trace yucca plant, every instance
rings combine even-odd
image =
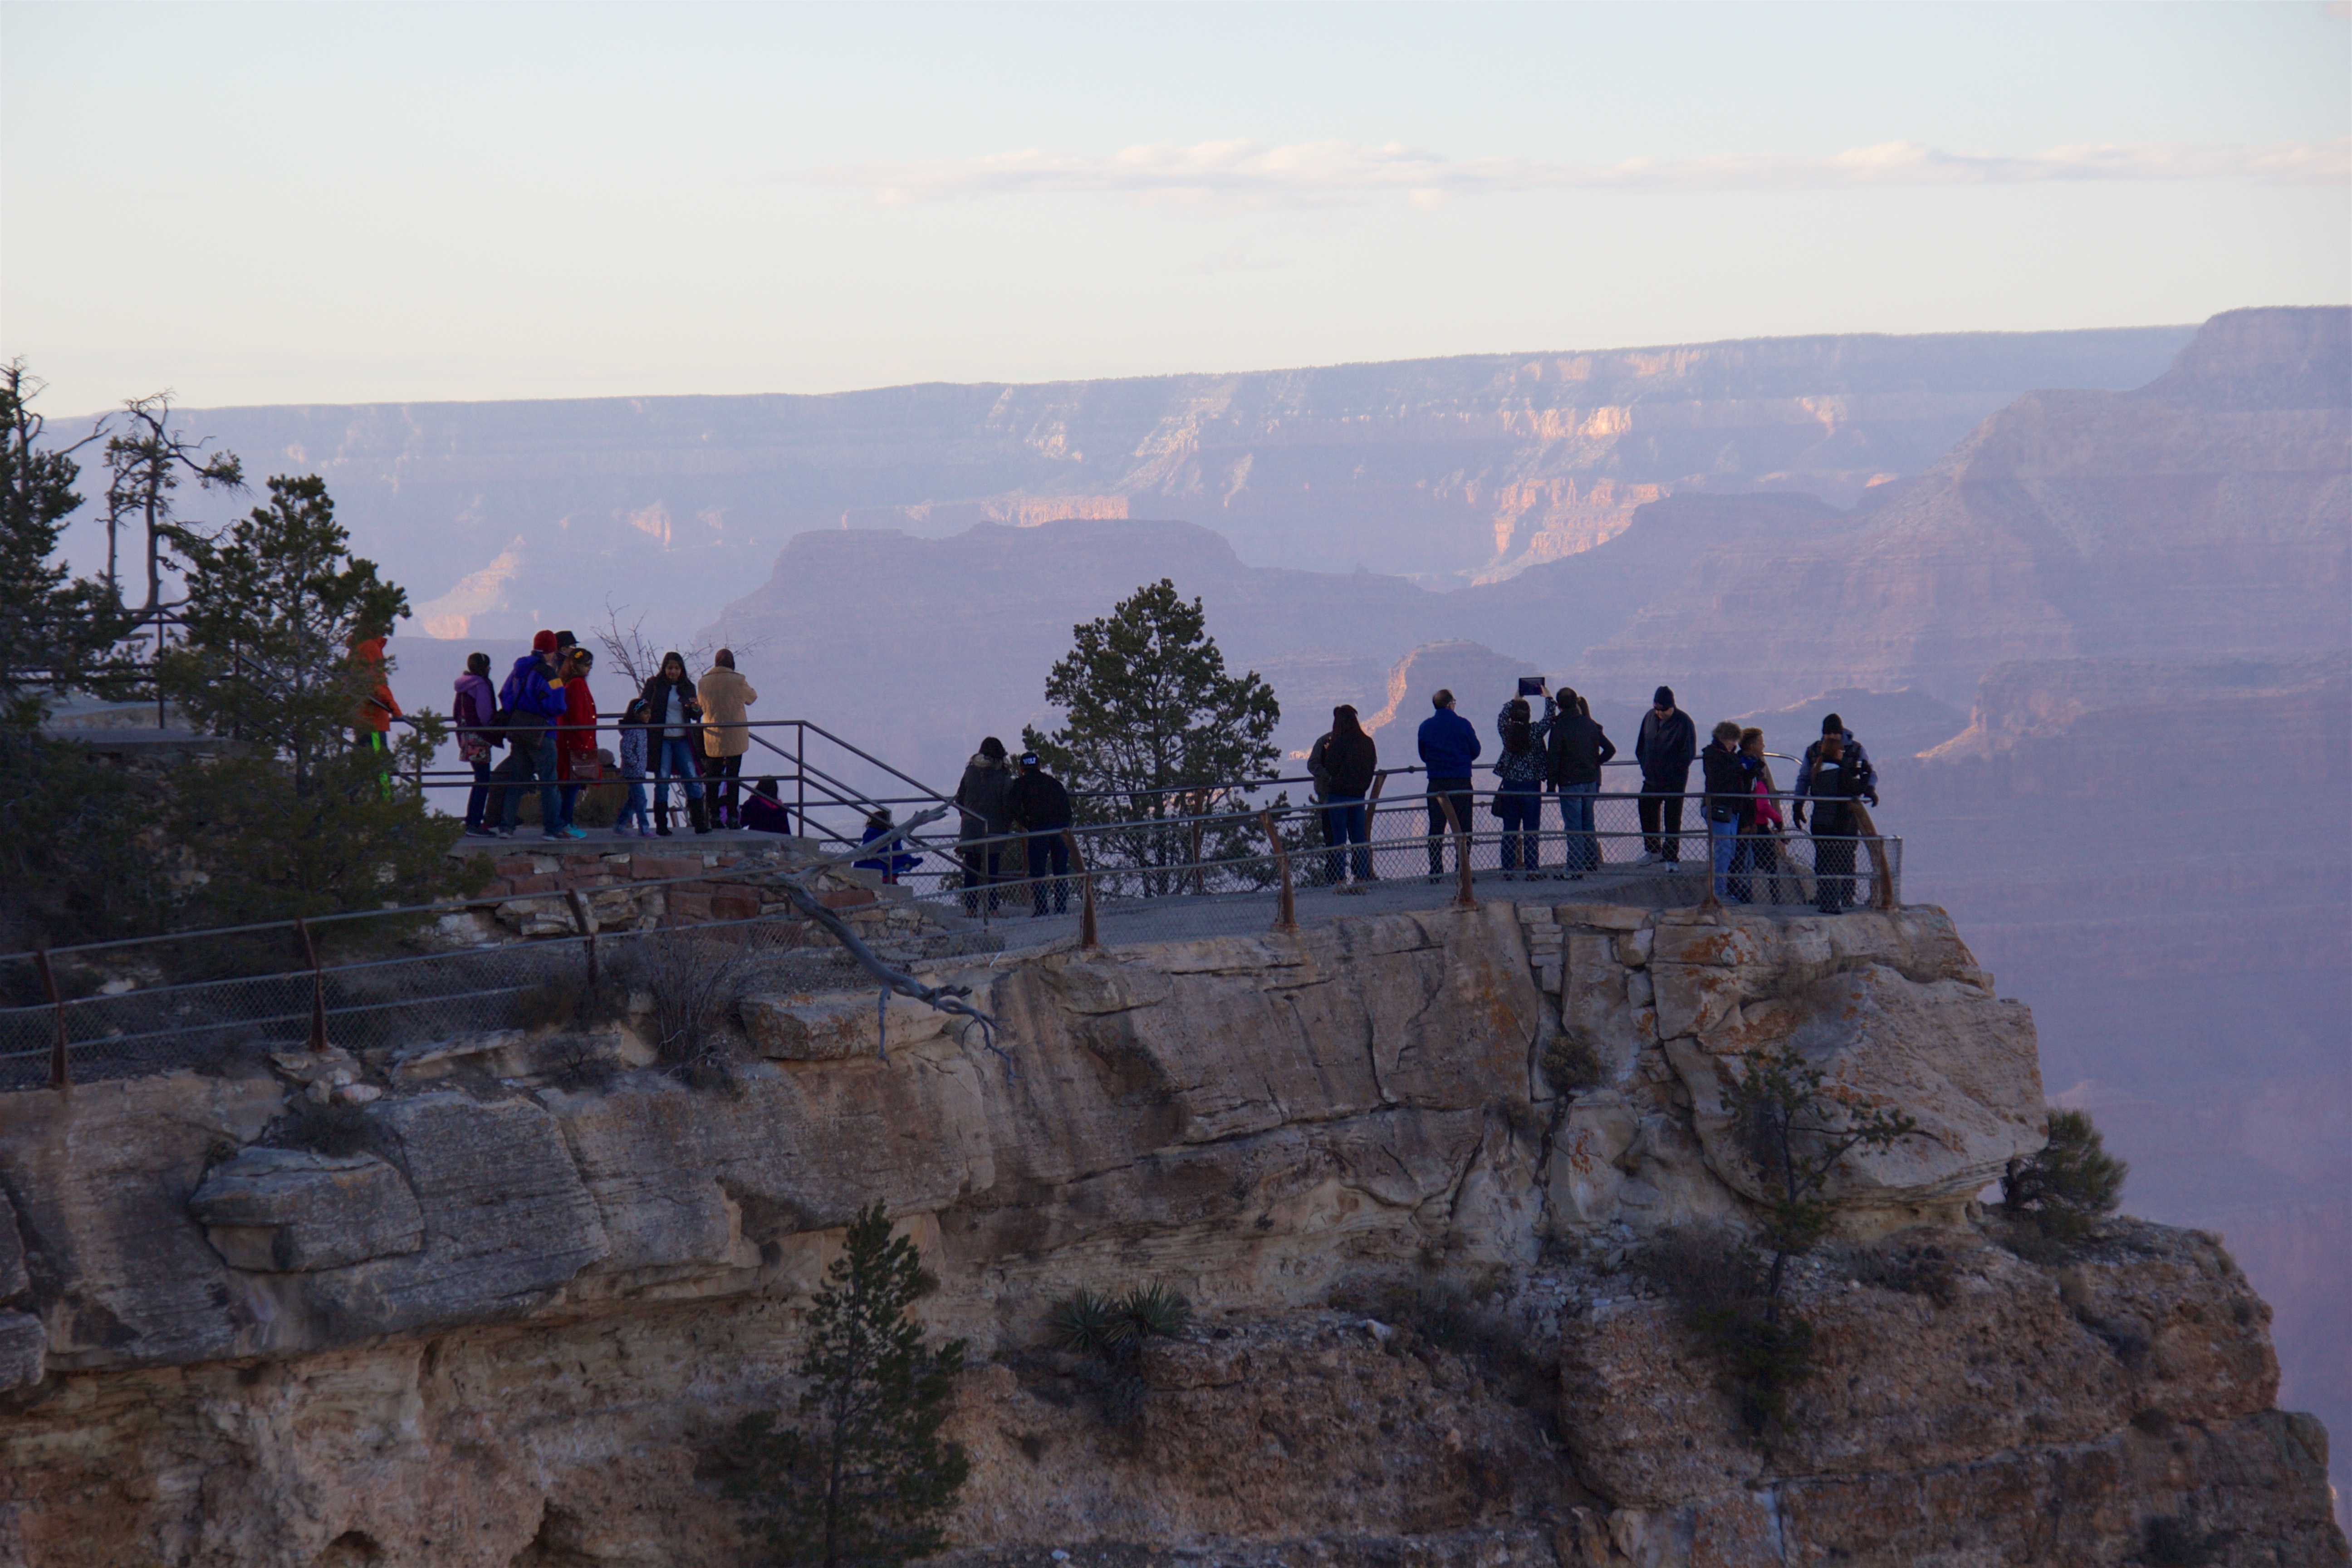
[[[1053,1306],[1048,1312],[1049,1331],[1057,1348],[1088,1353],[1105,1351],[1113,1342],[1114,1311],[1110,1300],[1082,1289]]]
[[[1176,1291],[1157,1283],[1130,1289],[1117,1303],[1116,1315],[1125,1331],[1122,1339],[1130,1342],[1150,1337],[1171,1337],[1181,1332],[1189,1321],[1191,1310],[1186,1297]]]

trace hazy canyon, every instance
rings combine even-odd
[[[1072,625],[1160,574],[1202,598],[1229,658],[1273,679],[1300,749],[1339,700],[1392,718],[1382,751],[1399,760],[1433,685],[1454,684],[1482,725],[1510,672],[1538,669],[1589,690],[1616,735],[1661,679],[1701,719],[1760,714],[1776,749],[1793,752],[1836,705],[1881,760],[1888,826],[1907,840],[1906,896],[1949,906],[2002,988],[2035,1006],[2051,1093],[2093,1108],[2135,1167],[2134,1212],[2221,1229],[2277,1310],[2286,1402],[2352,1427],[2352,311],[2235,311],[2194,330],[1785,341],[1040,386],[910,387],[832,396],[208,411],[189,417],[262,471],[324,473],[363,545],[411,587],[422,620],[396,639],[404,696],[439,704],[465,647],[509,658],[535,625],[589,626],[609,595],[681,642],[705,624],[743,647],[767,716],[818,719],[933,781],[949,779],[978,734],[1049,720],[1040,688]]]

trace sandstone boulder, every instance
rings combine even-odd
[[[887,998],[887,1016],[877,1004],[878,993],[795,994],[745,996],[737,1006],[745,1033],[761,1056],[779,1060],[824,1061],[877,1055],[939,1037],[954,1019],[921,1002],[894,994]]]
[[[304,1272],[415,1251],[423,1245],[424,1221],[416,1201],[400,1173],[373,1155],[328,1156],[298,1149],[250,1149],[211,1170],[191,1201],[190,1213],[230,1267],[247,1270]]]

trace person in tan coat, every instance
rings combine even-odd
[[[757,701],[757,692],[737,669],[731,650],[720,647],[714,656],[714,666],[696,684],[703,712],[701,731],[706,763],[704,789],[707,806],[713,821],[723,826],[740,827],[740,777],[743,758],[749,748],[748,707]],[[724,786],[723,812],[721,805],[721,783]]]

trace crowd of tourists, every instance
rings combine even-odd
[[[690,678],[683,655],[669,650],[622,710],[613,753],[598,747],[599,713],[590,683],[596,659],[569,631],[542,630],[494,689],[490,657],[474,651],[456,680],[453,713],[459,756],[474,773],[464,822],[467,837],[515,837],[525,797],[536,788],[541,839],[562,841],[587,837],[576,820],[580,795],[589,785],[609,783],[627,785],[613,830],[619,836],[671,837],[673,788],[684,818],[698,835],[721,827],[790,832],[791,816],[772,778],[759,778],[747,795],[741,789],[741,768],[750,745],[748,711],[759,696],[727,648],[718,649],[708,670]]]
[[[542,839],[585,838],[574,817],[583,788],[605,782],[627,786],[614,830],[619,836],[670,837],[675,788],[684,819],[698,835],[723,827],[788,833],[793,820],[772,776],[740,789],[755,690],[723,647],[698,678],[670,650],[627,703],[615,728],[617,755],[598,749],[599,714],[590,684],[595,656],[568,632],[542,630],[494,689],[489,656],[473,652],[454,685],[458,753],[473,772],[464,826],[467,837],[514,837],[526,795],[536,790]],[[1662,684],[1633,742],[1643,866],[1679,869],[1690,772],[1697,764],[1713,893],[1726,903],[1811,901],[1826,911],[1853,905],[1856,847],[1867,826],[1855,804],[1878,805],[1876,771],[1839,714],[1827,714],[1784,795],[1772,773],[1760,729],[1719,721],[1702,748],[1696,722]],[[1498,865],[1504,878],[1583,879],[1606,861],[1594,816],[1606,766],[1619,752],[1582,696],[1532,678],[1497,710],[1490,810],[1500,824]],[[1016,853],[1036,919],[1068,910],[1072,800],[1034,752],[1015,758],[992,735],[970,757],[952,801],[960,816],[958,853],[967,913],[993,912]],[[1313,806],[1324,836],[1322,882],[1350,893],[1376,879],[1369,827],[1381,771],[1378,746],[1352,705],[1341,704],[1307,756]],[[1478,800],[1473,779],[1485,742],[1445,689],[1417,731],[1429,878],[1444,876],[1446,843],[1468,843]],[[358,742],[381,752],[400,707],[381,679],[353,724]],[[856,863],[897,882],[923,858],[898,839]],[[1545,797],[1555,801],[1564,856],[1555,870],[1543,866]],[[1809,891],[1785,849],[1788,834],[1810,834],[1812,851]],[[869,846],[897,832],[888,808],[876,806],[866,821],[862,841]],[[382,667],[382,640],[352,650]]]
[[[1698,746],[1696,724],[1662,684],[1634,738],[1633,759],[1641,775],[1636,805],[1643,851],[1636,864],[1679,869],[1688,777],[1695,763],[1703,763],[1702,799],[1715,894],[1725,902],[1798,901],[1802,886],[1784,852],[1784,834],[1810,832],[1812,842],[1812,900],[1832,913],[1853,904],[1859,801],[1877,805],[1876,775],[1864,750],[1837,713],[1829,714],[1800,762],[1790,792],[1784,796],[1769,769],[1762,730],[1726,721],[1714,725],[1707,746]],[[1580,881],[1604,863],[1594,816],[1605,767],[1619,752],[1578,693],[1531,677],[1496,712],[1492,812],[1500,823],[1499,864],[1505,879],[1549,875]],[[1353,706],[1342,704],[1307,757],[1327,842],[1324,881],[1352,892],[1375,879],[1368,823],[1380,763],[1377,746]],[[1443,878],[1447,840],[1467,844],[1476,805],[1472,774],[1485,747],[1477,728],[1457,711],[1454,693],[1440,689],[1415,738],[1424,783],[1428,876]],[[1545,795],[1556,800],[1565,855],[1557,871],[1547,873],[1541,861]]]

